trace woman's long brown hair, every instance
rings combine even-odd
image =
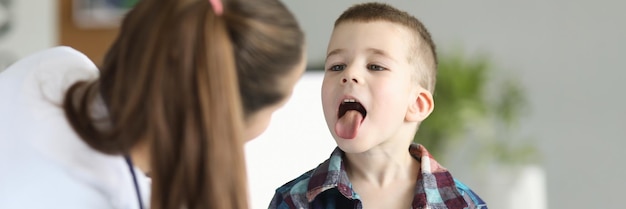
[[[243,120],[245,116],[282,99],[288,91],[277,88],[275,84],[301,60],[303,45],[303,35],[294,17],[278,0],[224,1],[224,15],[216,16],[207,0],[142,0],[124,18],[119,35],[109,50],[102,65],[99,80],[75,83],[67,92],[64,103],[66,115],[74,129],[87,144],[101,152],[114,155],[127,154],[132,147],[140,143],[150,144],[152,177],[151,209],[247,208],[247,189],[243,145],[244,141],[241,137]],[[105,117],[94,117],[93,108],[100,96],[108,113]]]

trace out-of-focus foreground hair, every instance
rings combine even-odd
[[[262,108],[275,103],[287,96],[285,91],[273,85],[297,65],[303,56],[304,35],[293,14],[278,0],[223,0],[224,12],[217,15],[208,0],[142,0],[124,17],[119,34],[102,62],[99,80],[75,83],[67,92],[64,103],[65,112],[73,128],[88,145],[101,152],[109,154],[128,154],[132,147],[143,142],[150,146],[152,187],[150,207],[154,209],[248,208],[247,187],[242,137],[243,123],[247,116]],[[98,101],[102,101],[107,114],[95,114]]]

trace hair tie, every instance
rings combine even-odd
[[[216,15],[218,16],[222,15],[223,11],[223,6],[221,0],[209,0],[209,2],[212,6],[212,8]]]

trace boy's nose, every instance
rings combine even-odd
[[[357,84],[362,84],[362,73],[359,68],[354,65],[350,66],[347,66],[342,73],[341,84],[350,84],[348,83]]]
[[[342,79],[342,83],[348,83],[348,81],[351,81],[355,83],[359,83],[358,79],[354,78],[349,78],[345,77]]]
[[[341,84],[346,84],[350,83],[359,84],[361,80],[359,77],[359,73],[356,69],[349,67],[343,71],[341,80]]]

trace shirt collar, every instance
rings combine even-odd
[[[413,203],[413,208],[422,208],[428,206],[440,205],[450,209],[467,207],[467,204],[456,188],[455,182],[448,170],[439,164],[425,148],[424,146],[417,144],[411,144],[408,150],[413,157],[420,162],[421,166],[420,175],[417,176],[418,180],[416,185]],[[317,195],[329,189],[336,188],[345,197],[349,199],[357,199],[359,198],[352,188],[352,185],[348,178],[343,161],[344,152],[337,147],[332,153],[329,159],[317,167],[313,172],[308,184],[306,196],[308,201],[312,202]]]

